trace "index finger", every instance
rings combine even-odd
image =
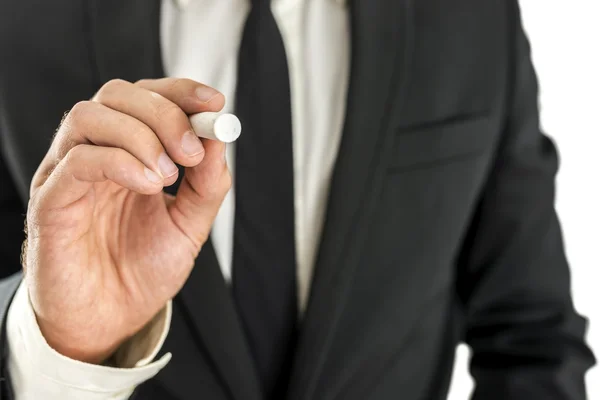
[[[164,78],[160,79],[145,79],[137,81],[135,85],[159,94],[176,104],[187,114],[193,114],[201,112],[218,112],[223,108],[225,101],[223,94],[209,86],[203,84],[186,78]]]

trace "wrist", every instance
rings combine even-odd
[[[60,329],[54,329],[40,318],[36,314],[36,319],[42,335],[48,346],[60,354],[71,359],[90,364],[103,364],[114,354],[121,344],[127,340],[127,337],[117,338],[112,338],[108,335],[90,335],[80,332],[75,336]]]

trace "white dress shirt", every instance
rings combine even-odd
[[[348,11],[344,0],[273,0],[272,9],[282,36],[287,55],[291,89],[295,198],[295,215],[298,293],[300,312],[306,306],[316,253],[320,239],[331,175],[337,154],[344,119],[350,60],[350,32]],[[137,385],[157,374],[170,360],[170,353],[152,362],[164,342],[170,323],[171,307],[170,302],[161,313],[116,353],[118,368],[86,364],[62,356],[49,347],[39,330],[25,285],[21,284],[8,313],[7,331],[9,344],[9,370],[17,400],[41,399],[50,400],[128,399]],[[244,24],[250,8],[249,0],[163,0],[161,11],[161,45],[165,71],[168,76],[189,78],[209,85],[221,91],[226,97],[225,112],[233,112],[237,72],[237,56]],[[234,193],[233,188],[225,198],[214,223],[211,235],[213,245],[225,279],[230,280],[233,245]],[[234,172],[235,144],[229,144],[227,154],[230,170]]]

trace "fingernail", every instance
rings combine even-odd
[[[183,136],[181,144],[182,149],[187,156],[193,156],[197,155],[203,151],[203,146],[201,142],[197,136],[193,133],[188,131]]]
[[[196,90],[196,94],[199,100],[203,102],[208,102],[214,97],[220,93],[216,90],[210,87],[206,86],[199,86]]]
[[[163,152],[159,157],[158,161],[158,165],[160,172],[165,178],[173,175],[177,173],[178,169],[174,162],[171,160],[167,154]]]
[[[150,182],[155,183],[159,183],[163,180],[162,179],[158,174],[147,168],[144,168],[144,170],[146,177]]]

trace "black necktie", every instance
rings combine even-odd
[[[238,78],[235,108],[244,130],[236,144],[235,181],[235,214],[232,279],[233,295],[267,399],[283,398],[291,361],[297,316],[294,222],[294,205],[292,132],[289,74],[283,41],[270,9],[270,0],[254,0],[245,26],[238,59]]]

